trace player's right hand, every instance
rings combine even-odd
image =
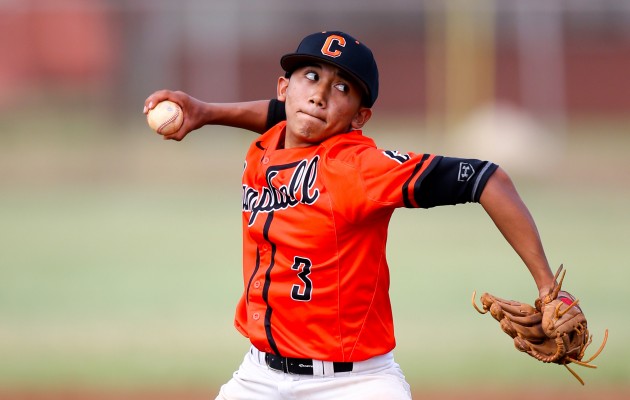
[[[182,108],[183,114],[183,122],[179,130],[171,134],[163,135],[164,140],[172,140],[181,141],[188,133],[205,125],[204,112],[204,103],[181,91],[173,91],[164,89],[155,92],[148,96],[144,103],[143,113],[146,114],[160,102],[165,100],[169,100],[176,103]]]

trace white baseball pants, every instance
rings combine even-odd
[[[265,354],[252,347],[231,380],[222,386],[216,400],[355,400],[411,400],[410,388],[399,366],[394,360],[392,352],[353,364],[353,371],[336,373],[332,372],[332,362],[313,361],[317,375],[298,375],[270,369],[265,362]]]

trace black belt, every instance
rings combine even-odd
[[[314,375],[313,368],[313,359],[289,358],[277,356],[272,354],[266,353],[265,358],[266,363],[270,368],[287,373],[303,375]],[[351,372],[353,369],[353,362],[333,362],[333,369],[335,373],[346,372]]]

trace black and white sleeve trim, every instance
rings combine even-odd
[[[479,160],[447,157],[436,157],[434,164],[424,177],[419,186],[415,188],[415,197],[418,201],[418,206],[422,208],[429,208],[437,206],[461,204],[471,202],[478,202],[488,180],[499,166],[491,162]]]

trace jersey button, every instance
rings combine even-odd
[[[264,244],[261,247],[261,249],[263,252],[267,252],[269,250],[269,246],[268,244]]]
[[[268,164],[270,160],[268,159],[270,158],[265,156],[262,160],[263,165],[264,164]]]
[[[260,314],[256,312],[257,313],[253,313],[252,318],[257,321],[258,319],[259,321],[260,315]]]
[[[256,288],[256,289],[260,288],[261,284],[260,281],[255,281],[254,284],[254,288]]]

